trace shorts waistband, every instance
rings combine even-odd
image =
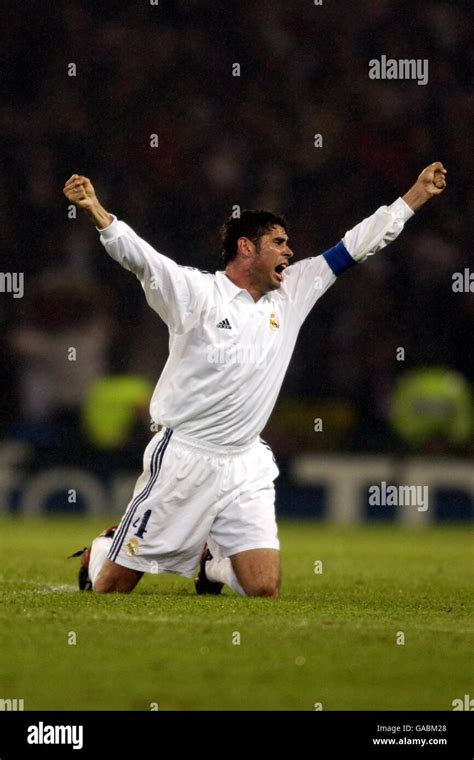
[[[259,436],[246,444],[240,445],[218,445],[204,440],[189,436],[173,431],[171,442],[176,442],[192,448],[198,449],[208,453],[220,456],[234,456],[242,454],[255,446],[260,440]]]

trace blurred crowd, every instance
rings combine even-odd
[[[405,192],[428,163],[441,159],[448,170],[448,191],[420,211],[392,247],[345,275],[319,303],[305,324],[270,429],[270,439],[287,454],[300,444],[322,448],[384,451],[395,445],[390,423],[390,404],[397,377],[416,367],[447,367],[471,382],[474,376],[471,346],[474,294],[452,292],[452,274],[470,266],[471,220],[474,212],[473,153],[469,146],[474,118],[474,93],[469,75],[474,59],[468,3],[380,0],[315,5],[311,0],[231,0],[86,2],[61,2],[4,6],[0,34],[4,66],[0,122],[4,156],[0,172],[3,271],[25,272],[25,296],[20,300],[1,292],[3,433],[48,443],[75,430],[89,386],[102,377],[129,374],[155,383],[167,357],[167,334],[158,317],[149,311],[137,281],[107,257],[93,228],[81,214],[71,219],[61,188],[74,171],[90,176],[105,207],[123,219],[157,249],[181,263],[213,271],[220,269],[218,228],[236,205],[284,212],[290,223],[290,244],[298,257],[317,255],[336,242],[358,221]],[[429,83],[369,79],[368,62],[381,56],[429,60]],[[312,419],[325,416],[331,422],[317,438]],[[144,439],[149,435],[141,403],[138,407]],[[322,147],[315,147],[315,134],[322,135]],[[158,147],[151,147],[151,135],[158,135]]]

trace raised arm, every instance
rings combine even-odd
[[[373,214],[348,231],[339,243],[319,256],[305,259],[290,266],[285,272],[284,285],[302,319],[304,319],[319,298],[335,281],[337,277],[347,269],[376,253],[398,237],[406,223],[421,206],[433,197],[440,194],[446,187],[446,170],[441,162],[434,162],[422,171],[415,183],[403,197],[399,198],[389,206],[382,206]]]
[[[442,162],[435,162],[423,170],[415,183],[402,198],[399,198],[389,206],[382,206],[372,215],[347,232],[341,242],[336,247],[341,255],[337,256],[332,253],[333,249],[323,254],[328,264],[337,276],[353,264],[365,261],[367,257],[376,253],[398,237],[407,222],[420,207],[434,196],[440,194],[446,186],[445,171]]]
[[[159,252],[137,235],[131,227],[105,210],[98,199],[93,186],[89,179],[80,175],[72,175],[64,187],[63,191],[67,198],[84,211],[100,233],[100,241],[110,256],[137,277],[141,284],[149,304],[160,316],[173,333],[183,333],[190,329],[199,318],[209,289],[212,276],[195,269],[181,266]]]

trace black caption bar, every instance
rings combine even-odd
[[[309,746],[314,748],[314,757],[353,756],[355,752],[364,757],[386,757],[449,758],[472,760],[474,753],[472,712],[186,712],[0,712],[0,760],[17,760],[27,757],[89,758],[104,753],[110,758],[129,758],[151,750],[158,757],[173,747],[181,751],[188,748],[194,755],[220,753],[217,748],[225,746],[248,752],[259,738],[265,748],[291,746],[293,754]],[[215,743],[217,739],[227,741],[225,745]]]

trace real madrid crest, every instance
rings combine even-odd
[[[132,557],[132,556],[136,556],[138,554],[138,550],[139,542],[135,537],[132,537],[127,544],[125,550],[126,555]]]
[[[270,322],[269,320],[270,328],[273,330],[278,330],[280,326],[277,313],[273,311],[272,310],[270,317]]]

